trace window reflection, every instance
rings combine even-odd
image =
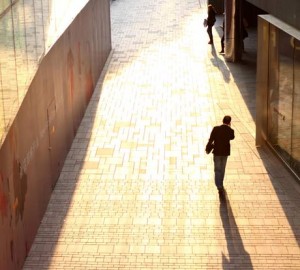
[[[11,3],[12,2],[16,2],[16,0],[10,1],[12,0],[0,0],[0,14],[4,12],[6,9],[10,7]]]
[[[300,105],[300,51],[300,44],[299,40],[293,39],[292,45],[293,44],[295,49],[294,52],[294,84],[293,107],[293,113],[292,134],[292,165],[299,176],[300,174]]]
[[[269,89],[268,94],[269,92],[268,103],[268,138],[272,145],[277,145],[278,139],[277,140],[278,134],[278,117],[276,113],[275,113],[278,109],[279,92],[278,91],[279,86],[278,85],[279,80],[278,78],[279,74],[278,63],[279,62],[278,57],[278,35],[277,28],[271,25],[270,28],[269,56]]]
[[[28,87],[37,69],[38,65],[45,54],[67,27],[88,1],[88,0],[10,0],[0,0],[0,145],[3,141],[4,137],[26,93]]]
[[[300,88],[300,42],[286,33],[271,25],[270,30],[269,57],[269,85],[268,108],[268,140],[281,157],[300,175]]]
[[[278,145],[285,159],[288,160],[291,154],[291,143],[292,121],[292,111],[293,89],[293,48],[290,43],[290,38],[287,34],[280,30],[279,35],[279,74],[278,105],[277,109],[278,125]]]

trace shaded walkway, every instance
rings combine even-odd
[[[217,43],[215,49],[207,45],[207,34],[202,25],[206,10],[200,8],[198,0],[151,1],[119,0],[113,2],[111,7],[112,17],[113,51],[105,71],[101,77],[68,156],[24,269],[221,269],[300,269],[299,254],[300,192],[299,187],[285,169],[267,150],[255,148],[253,111],[255,101],[244,97],[253,96],[255,78],[253,69],[246,65],[234,66],[225,62],[222,56],[215,53],[221,49]],[[220,123],[224,114],[232,115],[236,138],[232,144],[232,154],[229,158],[226,177],[227,203],[221,204],[214,186],[212,157],[205,154],[204,149],[212,126]],[[254,86],[242,88],[247,84]]]

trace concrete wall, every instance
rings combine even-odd
[[[89,2],[44,58],[28,90],[27,94],[0,150],[0,270],[21,269],[25,258],[29,251],[46,208],[52,191],[58,178],[67,154],[101,72],[111,50],[110,11],[110,0],[90,0]]]
[[[256,6],[272,15],[296,28],[300,29],[300,1],[298,0],[247,0],[247,2],[251,3]]]

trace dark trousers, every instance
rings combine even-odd
[[[221,188],[223,188],[223,183],[225,174],[225,170],[228,156],[215,156],[214,154],[214,164],[215,180],[215,184],[218,189]]]
[[[224,52],[224,33],[221,39],[221,48],[222,52]]]
[[[213,42],[212,30],[212,26],[208,25],[207,28],[207,32],[209,36],[210,42]]]

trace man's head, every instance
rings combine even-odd
[[[223,124],[229,125],[231,122],[231,116],[227,115],[225,116],[224,116],[223,120]]]
[[[214,10],[214,8],[212,4],[209,4],[208,7],[209,12],[210,10]]]

